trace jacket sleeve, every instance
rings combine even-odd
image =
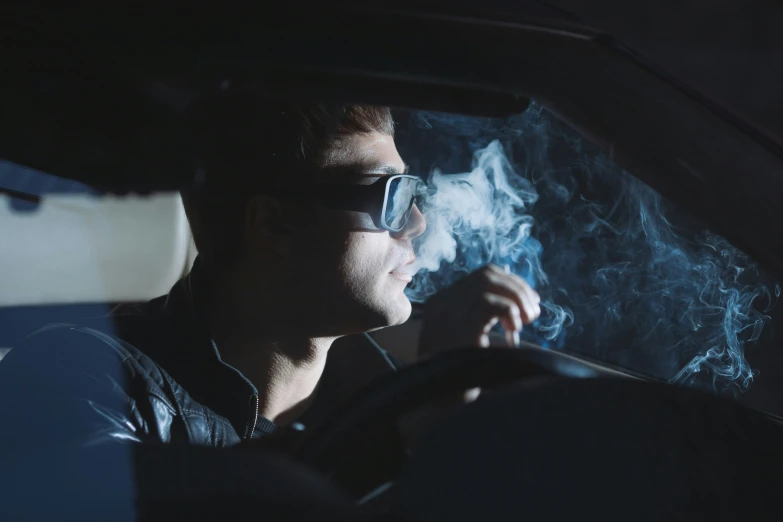
[[[133,391],[143,385],[142,378],[129,363],[129,354],[124,350],[121,342],[96,330],[70,325],[52,325],[30,336],[18,346],[13,348],[0,363],[0,447],[26,447],[31,448],[64,444],[82,446],[111,441],[127,441],[140,442],[149,439],[149,431],[143,409],[150,404],[146,393],[140,405]]]

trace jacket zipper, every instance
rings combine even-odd
[[[246,441],[251,438],[256,426],[258,420],[259,406],[259,399],[258,395],[253,395],[250,400],[251,404],[252,404],[251,408],[253,412],[252,423],[248,427],[245,437]]]

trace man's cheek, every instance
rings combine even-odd
[[[376,277],[378,273],[382,272],[385,266],[383,238],[381,234],[372,233],[356,232],[351,235],[346,244],[346,261],[351,271],[357,277],[365,281]]]

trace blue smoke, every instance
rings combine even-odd
[[[565,348],[665,380],[734,395],[746,391],[755,374],[745,359],[745,344],[757,341],[781,289],[765,276],[748,257],[698,222],[670,205],[646,185],[615,166],[606,155],[534,103],[524,114],[505,119],[474,118],[423,112],[410,113],[397,139],[414,172],[430,171],[428,196],[422,208],[428,220],[428,231],[416,244],[420,270],[407,294],[419,302],[485,263],[509,264],[542,295],[542,317],[522,334],[524,339],[552,348]]]

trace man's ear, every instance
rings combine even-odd
[[[285,223],[285,215],[282,206],[278,200],[267,195],[255,195],[250,198],[245,209],[245,243],[249,249],[263,252],[267,254],[272,253],[285,254],[288,250],[288,239],[290,232]]]

